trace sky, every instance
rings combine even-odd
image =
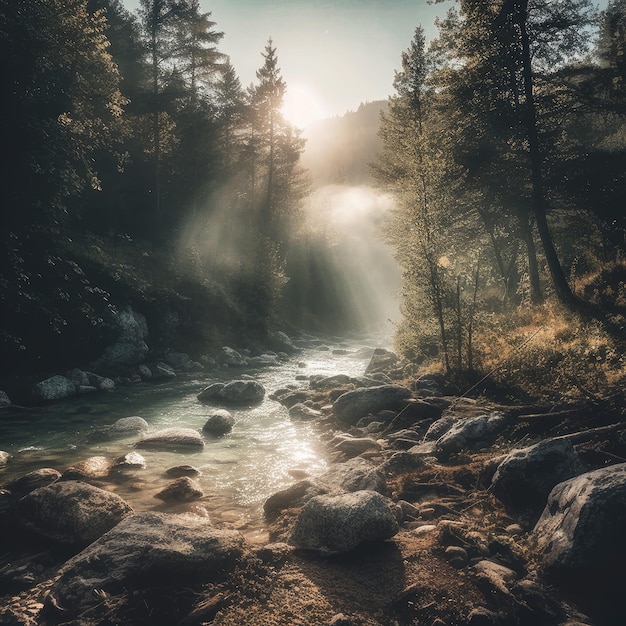
[[[316,119],[335,116],[358,109],[360,103],[385,99],[391,94],[394,71],[400,68],[401,53],[409,46],[416,26],[422,24],[428,35],[435,35],[433,23],[436,14],[443,14],[452,3],[448,2],[434,6],[422,0],[200,0],[202,11],[211,12],[217,30],[225,33],[218,49],[228,55],[244,87],[255,81],[255,72],[263,63],[262,53],[270,36],[276,48],[280,67],[288,88],[284,112],[290,120],[303,128]],[[134,11],[139,4],[138,0],[122,0],[129,10]]]
[[[392,92],[394,72],[400,68],[401,53],[408,48],[417,25],[423,26],[427,39],[437,35],[434,22],[437,15],[443,16],[454,3],[450,0],[441,0],[437,4],[419,0],[200,0],[202,12],[211,12],[217,30],[225,33],[218,49],[229,56],[244,87],[255,81],[255,72],[263,63],[262,53],[270,37],[277,50],[279,65],[287,85],[286,101],[283,111],[289,121],[304,128],[317,119],[336,116],[358,109],[360,103],[386,99]],[[139,0],[121,0],[133,12],[139,4]],[[608,0],[596,0],[595,4],[601,8],[606,6]]]

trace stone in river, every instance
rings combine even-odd
[[[184,476],[194,477],[199,476],[203,473],[194,467],[190,465],[180,465],[168,469],[165,473],[169,476],[176,478]]]
[[[109,459],[103,456],[94,456],[73,465],[64,471],[60,480],[83,480],[87,481],[106,477],[110,471],[111,463]]]
[[[20,496],[30,492],[36,489],[53,483],[61,477],[61,473],[57,470],[52,468],[42,468],[32,471],[12,481],[5,486],[12,494]]]
[[[235,421],[230,412],[224,409],[217,409],[211,413],[207,421],[203,427],[203,432],[212,435],[220,436],[226,434],[232,430]]]
[[[188,476],[184,476],[177,479],[168,485],[154,496],[166,502],[176,501],[179,502],[187,502],[201,498],[204,494],[198,483]]]
[[[150,449],[155,449],[175,451],[197,448],[199,449],[204,447],[204,441],[201,435],[198,431],[188,428],[169,428],[149,434],[134,445],[139,448]]]

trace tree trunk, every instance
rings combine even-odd
[[[547,221],[542,169],[542,158],[539,143],[537,117],[533,89],[533,78],[529,37],[526,25],[528,15],[527,10],[528,0],[520,2],[519,20],[520,36],[522,51],[522,68],[525,98],[526,130],[529,143],[529,149],[531,166],[532,204],[539,234],[552,280],[557,296],[561,302],[571,308],[575,308],[576,299],[572,292],[557,254]]]

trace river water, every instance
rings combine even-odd
[[[139,415],[149,423],[151,431],[171,427],[183,427],[201,430],[212,407],[200,404],[196,397],[203,388],[213,382],[237,379],[243,374],[251,375],[265,387],[266,397],[263,403],[252,408],[228,409],[236,420],[231,434],[218,438],[205,437],[205,448],[200,451],[184,452],[139,450],[148,466],[124,481],[102,481],[96,484],[121,495],[136,511],[159,510],[175,512],[190,511],[206,515],[216,524],[226,524],[238,529],[251,540],[265,540],[262,504],[271,494],[294,482],[298,476],[306,474],[313,476],[323,473],[327,466],[327,459],[316,428],[312,423],[292,421],[284,407],[267,396],[278,389],[292,384],[308,390],[308,381],[298,381],[296,376],[347,374],[353,376],[363,375],[369,360],[355,357],[358,349],[365,347],[388,347],[388,342],[378,337],[361,337],[304,349],[282,365],[263,369],[226,369],[182,375],[163,383],[142,383],[25,410],[4,410],[0,415],[0,449],[13,455],[6,468],[0,470],[0,485],[36,468],[49,467],[62,471],[78,461],[94,456],[104,456],[112,460],[133,450],[138,437],[111,441],[99,441],[93,437],[94,431],[123,417]],[[173,480],[164,471],[182,463],[192,465],[203,473],[197,479],[206,496],[191,504],[177,505],[165,504],[153,496]],[[345,350],[348,354],[333,354],[335,350]]]

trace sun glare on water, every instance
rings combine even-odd
[[[298,83],[288,86],[281,111],[287,121],[299,128],[304,129],[313,122],[329,116],[322,98],[308,85],[301,83]]]

